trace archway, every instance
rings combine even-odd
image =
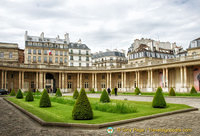
[[[48,92],[55,93],[56,91],[56,86],[55,79],[53,75],[54,74],[48,73],[46,75],[46,84],[45,88],[46,88]]]

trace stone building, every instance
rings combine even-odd
[[[182,56],[186,56],[187,51],[184,51],[182,47],[179,47],[175,44],[177,43],[163,42],[157,41],[150,39],[146,39],[142,38],[142,39],[139,40],[139,39],[134,40],[134,42],[128,50],[128,62],[129,64],[140,63],[148,62],[150,59],[151,61],[153,60],[158,62],[163,60],[164,59],[169,59]]]
[[[85,88],[87,91],[93,88],[99,91],[105,88],[112,88],[117,87],[119,91],[133,91],[135,87],[139,87],[143,91],[155,91],[157,87],[161,86],[166,93],[172,86],[176,92],[189,92],[189,91],[193,85],[200,92],[200,63],[199,46],[189,46],[188,51],[195,50],[198,52],[190,55],[175,57],[171,57],[171,52],[170,46],[165,47],[157,46],[162,47],[163,55],[167,55],[168,59],[161,59],[157,62],[150,58],[147,62],[139,63],[129,63],[119,68],[117,67],[110,68],[104,67],[99,68],[94,66],[84,67],[72,67],[65,65],[49,65],[41,63],[24,63],[20,64],[16,61],[11,64],[8,59],[0,64],[0,88],[3,88],[9,90],[13,87],[16,91],[19,87],[24,91],[30,90],[34,90],[38,89],[41,91],[45,88],[52,88],[55,93],[56,88],[60,88],[62,92],[71,92],[76,89]],[[145,49],[150,47],[142,45]],[[136,49],[141,48],[140,44]]]
[[[127,63],[127,58],[126,60],[125,52],[124,50],[120,51],[116,50],[112,51],[107,49],[105,52],[100,51],[97,53],[92,54],[92,65],[96,67],[121,67],[122,65]]]
[[[55,38],[50,38],[44,37],[44,33],[42,32],[40,36],[29,36],[27,30],[25,33],[25,64],[34,64],[34,63],[38,64],[57,65],[73,66],[77,66],[86,67],[91,66],[91,52],[89,48],[84,44],[82,44],[80,39],[77,43],[70,42],[69,35],[67,32],[64,36],[64,39],[62,39],[58,36]]]

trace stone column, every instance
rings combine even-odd
[[[136,83],[136,87],[138,87],[138,75],[137,71],[135,71]]]
[[[165,69],[163,67],[163,88],[167,87],[165,85],[165,77],[166,79],[165,74]]]
[[[188,67],[184,66],[184,88],[187,88],[187,68]]]
[[[168,68],[166,68],[166,86],[168,89]]]
[[[110,73],[110,90],[112,87],[112,73]]]
[[[21,82],[22,86],[23,87],[21,87],[23,92],[24,90],[25,92],[24,87],[24,72],[23,70],[21,75],[22,77],[22,84]],[[29,88],[28,87],[28,89],[29,89]]]
[[[21,89],[21,71],[19,71],[19,89]]]
[[[38,72],[36,72],[36,89],[38,89]]]
[[[147,88],[150,88],[150,71],[148,69],[147,73],[148,72],[147,84]]]
[[[43,79],[44,83],[44,88],[46,88],[46,72],[43,73],[43,78],[44,80]]]
[[[97,73],[95,73],[95,91],[97,91]]]
[[[5,85],[5,89],[7,89],[7,71],[5,71],[5,83],[4,81]]]
[[[109,86],[109,73],[107,73],[107,88],[111,88]]]
[[[94,90],[94,73],[92,73],[92,87]]]
[[[64,92],[64,73],[60,73],[62,74],[62,88]]]
[[[180,73],[181,83],[180,87],[182,88],[183,86],[183,69],[181,65],[180,69]]]
[[[67,77],[68,79],[67,74],[66,72],[64,76],[65,76],[65,83],[64,81],[65,86],[64,84],[65,87],[64,87],[67,92],[67,87],[68,81]]]
[[[138,88],[140,88],[140,71],[138,71]]]
[[[121,90],[124,90],[124,75],[123,77],[124,74],[125,73],[121,72]]]
[[[151,80],[150,78],[151,83],[150,87],[153,88],[153,70],[150,71],[151,75]]]
[[[39,86],[41,92],[43,88],[43,73],[41,71],[39,74]]]
[[[59,73],[59,87],[61,90],[61,85],[62,81],[60,80],[62,80],[61,75],[61,73]]]
[[[126,80],[126,72],[124,72],[124,85],[125,91],[127,91]]]
[[[82,73],[80,73],[80,88],[82,88]]]
[[[77,73],[77,88],[78,90],[80,88],[79,83],[80,85],[79,78],[79,73]]]
[[[1,85],[3,90],[4,86],[4,71],[2,69],[2,84]]]

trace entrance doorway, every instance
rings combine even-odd
[[[48,73],[46,75],[46,86],[45,87],[49,93],[55,93],[56,91],[56,86],[55,79],[53,75],[54,74]]]

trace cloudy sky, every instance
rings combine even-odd
[[[92,52],[100,50],[111,49],[126,49],[126,51],[135,38],[152,38],[156,40],[175,42],[179,45],[181,45],[185,48],[187,48],[190,41],[196,38],[200,37],[200,0],[0,0],[0,42],[14,42],[19,44],[20,48],[24,48],[24,34],[27,29],[29,35],[40,35],[41,32],[44,32],[46,37],[55,37],[59,34],[61,38],[64,38],[64,33],[69,33],[71,42],[77,42],[80,37],[82,42],[88,45]]]

